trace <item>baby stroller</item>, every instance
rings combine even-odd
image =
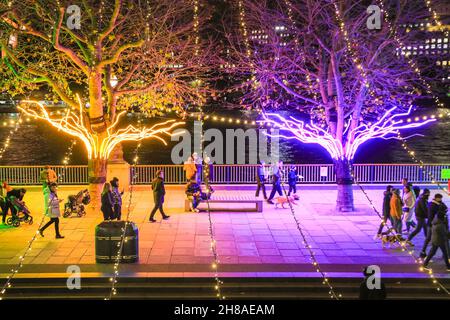
[[[88,190],[84,189],[79,192],[75,195],[69,195],[68,200],[65,204],[64,209],[63,217],[66,218],[70,217],[75,212],[77,216],[80,217],[84,216],[86,214],[85,209],[85,205],[89,204],[90,202],[90,195]]]
[[[17,212],[17,214],[7,218],[6,221],[7,225],[13,226],[15,227],[19,227],[21,222],[30,224],[31,226],[33,223],[33,218],[30,214],[30,211],[25,204],[25,202],[20,201],[16,199],[12,199],[12,204],[15,208]]]

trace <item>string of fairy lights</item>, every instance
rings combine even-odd
[[[427,93],[431,95],[436,103],[437,107],[444,107],[444,103],[440,100],[438,96],[434,94],[430,84],[424,79],[422,75],[419,67],[415,61],[412,58],[409,53],[405,53],[404,57],[411,68],[417,76],[420,81],[426,89]],[[397,30],[391,22],[389,12],[385,9],[384,4],[382,0],[377,0],[380,10],[384,17],[384,20],[387,24],[391,33],[396,44],[397,53],[401,54],[403,49],[405,46],[403,42],[398,35]],[[431,1],[425,0],[427,2]]]
[[[19,113],[19,117],[17,121],[11,120],[10,123],[14,125],[14,127],[10,129],[6,138],[1,148],[0,149],[0,159],[2,159],[5,152],[8,148],[10,145],[11,139],[14,134],[19,130],[20,126],[23,122],[21,113]],[[4,122],[5,127],[7,125],[9,124],[6,122]]]
[[[338,21],[340,30],[346,44],[346,48],[351,57],[352,61],[355,63],[356,67],[362,78],[362,84],[367,88],[369,88],[369,83],[367,73],[359,57],[356,52],[357,49],[352,48],[354,47],[357,48],[357,42],[350,40],[349,34],[347,30],[343,15],[339,7],[338,3],[334,0],[333,4],[335,8],[335,15]]]
[[[132,169],[133,174],[131,178],[131,183],[129,189],[129,195],[127,207],[127,213],[124,225],[121,229],[121,235],[120,240],[117,245],[118,250],[115,258],[115,262],[113,266],[113,274],[110,278],[111,285],[111,289],[109,295],[103,300],[110,300],[117,295],[117,286],[119,273],[119,269],[124,243],[128,242],[127,241],[126,236],[126,231],[129,224],[132,224],[129,220],[132,210],[131,208],[132,204],[133,195],[134,187],[137,176],[137,167],[139,158],[138,153],[141,146],[141,142],[139,141],[136,146],[134,153]],[[138,120],[139,126],[141,126],[141,119]]]
[[[407,143],[406,139],[401,136],[400,131],[397,131],[397,137],[401,142],[402,146],[404,149],[415,163],[419,165],[419,167],[430,179],[431,183],[435,184],[438,188],[448,194],[449,192],[448,188],[444,186],[440,183],[439,179],[436,178],[434,174],[431,170],[427,169],[426,165],[421,159],[417,158],[416,153],[415,151],[411,149]]]
[[[443,30],[446,37],[450,36],[449,35],[449,30],[445,29],[443,29],[444,27],[440,17],[436,10],[434,8],[433,4],[431,0],[424,0],[426,6],[431,15],[435,22],[435,23],[438,27],[439,28]]]
[[[427,270],[422,267],[423,262],[421,258],[416,256],[413,249],[408,249],[406,242],[395,232],[394,232],[393,228],[388,228],[388,232],[393,235],[396,242],[400,245],[403,252],[407,252],[416,264],[420,265],[419,270],[422,272],[428,273],[430,279],[435,287],[437,291],[442,291],[449,295],[450,293],[444,285],[438,279],[433,272],[432,267]],[[387,227],[387,221],[384,221],[382,214],[379,211],[374,204],[374,203],[362,185],[358,181],[354,173],[353,166],[349,163],[349,168],[351,176],[355,184],[360,188],[372,209],[380,219],[382,225]]]
[[[215,292],[218,299],[223,300],[227,298],[222,294],[221,284],[222,286],[223,282],[219,277],[219,259],[217,251],[216,243],[211,212],[210,207],[209,198],[211,193],[209,177],[210,174],[209,169],[209,164],[204,163],[203,168],[203,176],[206,186],[206,198],[208,218],[210,239],[211,251],[213,255],[213,261],[211,265],[214,272],[214,278],[215,282],[214,287]],[[200,135],[203,137],[203,134]]]
[[[285,4],[287,7],[287,13],[289,21],[291,25],[292,30],[295,31],[296,27],[295,24],[295,20],[293,15],[292,4],[289,0],[284,0]],[[318,95],[316,90],[314,90],[314,86],[310,75],[308,71],[307,73],[306,71],[305,76],[307,82],[308,88],[309,93],[313,95],[314,100],[318,101],[319,100]],[[299,42],[297,37],[295,37],[294,42],[295,46],[299,48]],[[302,61],[305,65],[305,54],[301,54]]]
[[[322,284],[328,287],[329,290],[328,293],[331,299],[339,300],[342,298],[342,294],[336,292],[335,288],[333,286],[330,282],[325,272],[321,270],[320,265],[311,246],[308,242],[307,238],[295,213],[295,209],[294,209],[292,204],[289,200],[289,197],[285,187],[284,179],[281,179],[281,185],[283,192],[285,196],[290,209],[291,214],[296,224],[297,229],[300,234],[302,239],[302,243],[310,256],[311,263],[316,272],[320,274],[322,278]]]
[[[62,183],[64,182],[64,178],[67,172],[67,169],[70,162],[71,157],[73,154],[73,149],[77,143],[78,142],[74,139],[73,139],[67,150],[64,155],[63,162],[63,170],[61,174],[60,174],[58,178],[60,183]]]
[[[20,257],[19,255],[19,260],[17,264],[10,270],[10,274],[6,277],[6,281],[4,285],[2,287],[0,291],[0,300],[3,300],[8,289],[12,288],[12,281],[13,279],[24,265],[24,261],[27,255],[28,254],[32,251],[32,247],[34,242],[38,237],[40,228],[41,228],[44,222],[46,216],[44,215],[43,215],[38,227],[32,238],[28,242],[27,246],[24,252]]]

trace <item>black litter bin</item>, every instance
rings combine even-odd
[[[105,221],[97,225],[95,233],[95,241],[96,263],[115,263],[121,238],[123,234],[122,230],[125,226],[125,221]],[[138,235],[138,230],[136,226],[133,222],[128,222],[126,227],[120,262],[129,263],[137,262],[139,258]]]

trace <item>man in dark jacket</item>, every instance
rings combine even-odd
[[[168,219],[170,216],[166,215],[164,212],[163,207],[165,191],[164,182],[164,172],[161,170],[159,170],[156,177],[152,182],[152,185],[154,201],[155,205],[151,213],[149,221],[151,222],[155,222],[157,221],[153,218],[158,208],[164,220]]]
[[[265,200],[267,200],[267,196],[265,186],[265,171],[264,173],[265,167],[265,162],[263,161],[262,160],[260,164],[257,168],[256,177],[257,187],[255,195],[255,197],[258,197],[259,195],[260,190],[262,190],[263,196]]]
[[[271,193],[268,200],[267,198],[267,201],[268,203],[273,204],[272,200],[274,197],[277,191],[280,196],[284,196],[283,195],[281,187],[281,174],[279,169],[277,172],[275,172],[272,176],[272,188]]]
[[[450,264],[448,258],[447,245],[448,247],[448,225],[446,225],[446,216],[447,208],[442,206],[439,208],[435,218],[432,223],[432,233],[431,240],[432,246],[423,264],[424,269],[428,269],[428,264],[433,257],[436,253],[438,248],[441,250],[444,261],[446,265],[447,271],[450,271]]]
[[[443,206],[443,210],[447,210],[447,206],[442,202],[443,197],[442,194],[437,193],[429,204],[428,208],[427,227],[427,235],[421,252],[420,255],[422,258],[426,257],[426,250],[428,245],[431,240],[432,234],[432,223],[439,210],[440,207]]]
[[[426,221],[428,217],[428,202],[430,194],[430,190],[428,189],[424,189],[422,193],[417,200],[415,206],[415,214],[417,222],[417,225],[415,229],[408,237],[407,241],[411,241],[423,228],[423,231],[426,238],[427,236],[427,221]]]
[[[376,237],[380,238],[382,233],[383,228],[387,223],[388,219],[391,223],[393,226],[390,214],[390,203],[392,195],[392,191],[393,187],[392,185],[387,185],[385,193],[384,191],[383,204],[383,220],[379,227]]]

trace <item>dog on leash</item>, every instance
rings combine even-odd
[[[396,247],[399,248],[401,247],[401,243],[405,241],[405,240],[401,235],[393,234],[394,233],[388,231],[381,234],[381,238],[382,246],[384,249],[385,247],[392,248]]]
[[[280,206],[285,209],[285,204],[289,204],[290,203],[296,205],[297,205],[296,200],[298,200],[298,196],[295,197],[291,196],[286,197],[284,196],[280,196],[276,198],[274,198],[275,202],[275,208],[278,208],[278,205],[282,205]]]

